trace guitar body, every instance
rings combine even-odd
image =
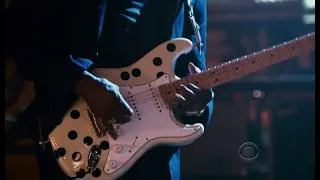
[[[191,143],[202,135],[204,131],[203,124],[185,125],[176,120],[173,114],[160,96],[157,86],[168,83],[178,79],[174,73],[175,60],[181,55],[190,52],[193,47],[192,42],[187,39],[179,38],[161,44],[135,63],[127,67],[116,69],[95,69],[94,72],[98,77],[103,77],[118,85],[121,93],[125,99],[134,110],[134,115],[129,123],[115,125],[119,135],[118,139],[114,140],[107,134],[102,137],[98,137],[94,128],[94,122],[90,117],[89,108],[84,100],[79,99],[65,115],[61,124],[54,129],[49,136],[49,139],[61,168],[69,177],[79,177],[88,180],[97,178],[106,180],[118,178],[131,168],[138,159],[151,148],[160,145],[172,145],[179,146]],[[91,173],[87,173],[89,156],[92,149],[99,146],[99,157],[95,168]]]

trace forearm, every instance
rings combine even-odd
[[[207,106],[204,112],[199,116],[189,116],[182,114],[176,114],[176,117],[181,121],[186,124],[190,124],[201,123],[206,128],[209,124],[210,123],[213,112],[214,103],[215,102],[211,101],[207,104]]]
[[[78,82],[86,75],[86,71],[92,64],[91,60],[81,58],[75,59],[71,56],[64,55],[66,56],[62,56],[50,57],[48,63],[43,63],[39,62],[35,65],[35,69],[33,72],[33,78],[36,84],[41,84],[49,87],[52,86],[59,86],[62,88],[66,88],[71,87],[75,88]],[[58,62],[54,60],[60,58]]]
[[[17,66],[17,75],[22,78],[27,79],[35,83],[35,85],[40,85],[48,87],[57,86],[65,88],[70,87],[75,87],[79,80],[84,76],[84,73],[92,64],[91,60],[79,58],[74,60],[73,57],[68,55],[59,55],[53,56],[55,55],[38,56],[33,58],[28,59],[29,56],[25,55],[26,58],[15,56],[14,61]]]

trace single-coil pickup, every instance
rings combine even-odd
[[[161,114],[162,111],[162,107],[163,109],[162,105],[161,98],[158,91],[157,90],[159,89],[154,88],[152,89],[150,89],[152,98],[153,99],[153,103],[154,105]]]

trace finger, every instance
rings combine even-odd
[[[192,74],[196,74],[201,72],[201,69],[196,66],[191,62],[189,62],[188,67],[190,73]]]
[[[112,120],[108,119],[110,120],[104,120],[105,123],[104,123],[107,133],[115,140],[117,139],[118,135],[115,129],[114,128],[113,123],[109,122]]]
[[[124,115],[123,120],[124,123],[126,123],[130,121],[132,117],[133,116]]]
[[[183,114],[183,113],[191,108],[191,107],[188,101],[190,100],[188,100],[179,94],[175,94],[176,96],[175,102],[176,100],[175,107],[174,105],[171,109],[175,112],[179,114]]]
[[[208,91],[208,96],[210,96],[211,100],[214,99],[214,92],[210,90],[206,90]]]
[[[213,91],[209,89],[204,89],[206,90],[202,90],[204,98],[209,99],[211,101],[214,97],[214,92]]]
[[[131,120],[133,112],[130,114],[129,115],[125,113],[127,110],[126,106],[120,103],[120,104],[114,106],[107,111],[104,112],[106,112],[104,117],[110,119],[113,117],[114,121],[113,123],[122,124],[129,122]]]
[[[191,97],[195,95],[195,93],[190,89],[186,86],[185,85],[181,85],[180,91],[180,95],[182,95],[185,99],[189,99]]]
[[[210,90],[205,89],[207,90],[202,90],[201,95],[200,94],[201,99],[203,99],[205,104],[206,104],[213,100],[214,96],[214,93]]]
[[[119,91],[120,87],[115,84],[114,84],[108,80],[104,78],[102,78],[101,77],[100,82],[102,82],[102,84],[104,84],[107,88],[107,89],[115,91]]]
[[[125,115],[121,114],[117,114],[117,116],[115,118],[115,123],[120,124],[124,124],[130,121],[132,116]]]
[[[127,116],[131,117],[134,113],[133,109],[129,106],[129,105],[119,93],[120,102],[121,106],[122,107],[120,107],[123,113],[123,116]]]
[[[178,108],[185,105],[186,104],[186,100],[183,96],[179,94],[175,94],[175,98],[174,99],[173,104],[171,104],[172,108],[171,106],[172,110],[174,108]]]

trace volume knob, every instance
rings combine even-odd
[[[113,160],[109,161],[107,165],[108,165],[108,167],[112,169],[116,168],[117,164],[117,162]]]

